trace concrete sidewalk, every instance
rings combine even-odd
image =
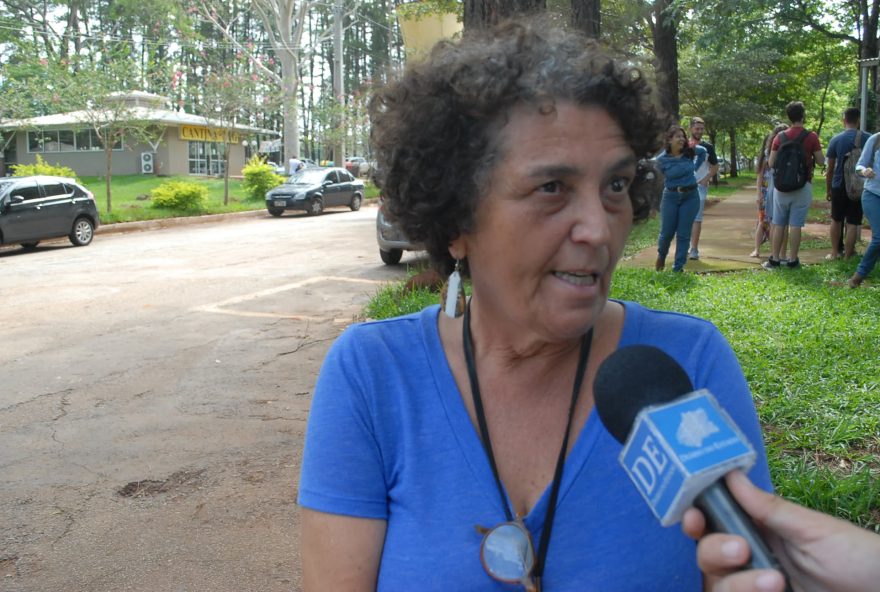
[[[699,249],[700,260],[688,260],[685,271],[704,273],[757,268],[765,261],[770,251],[769,241],[761,247],[762,258],[748,257],[754,248],[754,230],[757,222],[756,189],[752,187],[743,189],[705,208]],[[653,269],[657,254],[656,244],[620,263],[625,266]],[[829,225],[807,223],[802,232],[802,243],[811,238],[829,238]],[[799,258],[803,265],[824,262],[828,249],[810,249],[800,248]],[[671,269],[675,248],[674,239],[666,261],[667,270]],[[870,232],[863,229],[862,240],[870,237]],[[711,187],[708,200],[712,201]]]

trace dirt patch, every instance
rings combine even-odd
[[[179,471],[162,480],[143,480],[130,482],[116,491],[118,496],[131,498],[143,498],[173,492],[193,491],[200,486],[205,471],[200,469],[195,471]]]
[[[0,557],[0,578],[13,577],[17,574],[17,569],[16,564],[18,560],[18,556],[9,556],[7,557]]]

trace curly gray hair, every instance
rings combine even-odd
[[[372,123],[371,142],[378,163],[374,177],[383,194],[389,215],[410,239],[424,244],[435,267],[442,273],[450,272],[454,262],[448,251],[449,243],[462,234],[473,230],[475,212],[479,198],[500,154],[496,139],[514,105],[526,103],[551,112],[557,99],[605,109],[617,122],[638,159],[649,159],[659,148],[665,124],[658,115],[651,96],[652,91],[639,68],[613,57],[596,43],[575,32],[564,30],[542,19],[509,23],[465,37],[460,42],[441,41],[426,60],[410,66],[399,80],[379,89],[368,106]],[[649,215],[656,186],[647,166],[642,163],[630,191],[636,221]]]

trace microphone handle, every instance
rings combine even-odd
[[[718,480],[702,492],[696,499],[694,505],[702,511],[706,517],[708,526],[711,531],[739,535],[745,539],[751,550],[750,560],[746,567],[748,569],[773,569],[782,573],[786,580],[786,592],[792,592],[788,577],[781,565],[761,536],[754,523],[733,497],[723,480]]]

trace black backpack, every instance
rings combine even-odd
[[[809,174],[802,144],[803,140],[810,133],[804,128],[796,138],[791,139],[783,131],[774,166],[774,186],[778,191],[789,192],[803,188],[809,179]]]

